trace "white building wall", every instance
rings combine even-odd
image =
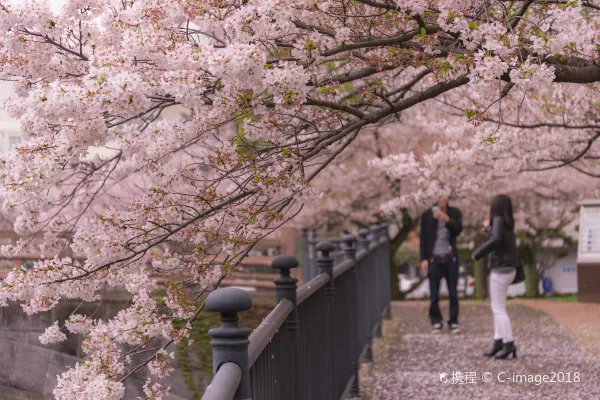
[[[9,152],[11,148],[21,142],[20,125],[18,121],[10,118],[4,110],[0,106],[0,154],[5,154]],[[3,103],[5,97],[12,92],[12,82],[0,81],[0,103]]]
[[[0,125],[0,154],[5,154],[9,152],[14,146],[21,142],[21,136],[19,131],[11,130],[7,129],[3,129],[2,125]]]
[[[567,256],[557,259],[553,266],[545,269],[544,273],[544,277],[550,277],[552,281],[552,289],[554,293],[561,294],[568,294],[577,293],[578,289],[577,280],[577,248],[569,249]],[[545,250],[549,252],[553,250]]]

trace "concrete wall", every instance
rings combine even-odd
[[[0,385],[0,393],[2,393],[3,399],[8,400],[44,400],[44,397],[29,392],[18,389]]]
[[[64,372],[67,367],[74,366],[77,362],[81,363],[82,359],[74,357],[39,346],[32,345],[16,341],[7,341],[0,339],[0,385],[15,389],[13,392],[17,398],[32,399],[50,399],[57,382],[57,376]],[[132,399],[143,395],[143,380],[134,378],[127,382],[126,399]],[[2,394],[0,398],[5,399],[13,399]]]
[[[19,304],[12,304],[8,307],[0,308],[0,386],[18,389],[12,398],[0,391],[0,400],[22,399],[27,400],[50,399],[58,377],[68,367],[83,362],[80,346],[83,337],[70,335],[66,342],[45,346],[39,342],[39,337],[49,325],[58,320],[61,324],[80,303],[64,301],[58,304],[52,311],[31,316],[26,316]],[[96,315],[104,319],[114,316],[124,304],[117,301],[106,301],[100,304],[94,303],[83,303],[78,311],[90,315],[97,309]],[[192,397],[181,373],[176,369],[166,382],[172,387],[170,399],[178,400],[191,399]],[[145,370],[135,375],[127,381],[126,399],[134,399],[140,396],[144,397],[143,388],[146,377]],[[173,366],[177,368],[176,359]],[[157,341],[154,345],[163,344]]]

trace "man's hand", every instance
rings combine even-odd
[[[428,264],[429,264],[428,260],[422,260],[421,263],[421,269],[426,276],[428,273]]]
[[[434,213],[434,218],[444,220],[442,221],[446,222],[446,223],[450,221],[450,219],[447,214],[441,211],[438,211]]]

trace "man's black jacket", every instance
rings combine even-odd
[[[424,211],[421,217],[420,240],[420,254],[421,260],[431,260],[437,235],[438,224],[438,220],[434,218],[432,209],[430,207],[428,210]],[[457,262],[458,262],[458,251],[456,245],[456,238],[462,231],[462,215],[459,209],[448,206],[446,212],[446,213],[451,220],[445,224],[450,233],[449,241],[452,248],[452,252]]]

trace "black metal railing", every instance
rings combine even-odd
[[[313,227],[302,227],[301,243],[302,257],[301,263],[302,267],[302,274],[303,282],[307,282],[319,274],[317,263],[318,253],[316,246],[321,242],[318,238],[318,231]],[[334,249],[330,252],[330,257],[334,259],[334,264],[336,265],[344,260],[343,239],[341,238],[336,238],[332,239],[326,239],[334,245]]]
[[[208,331],[212,338],[214,378],[203,396],[202,400],[289,400],[329,400],[360,396],[359,363],[372,361],[372,340],[381,335],[382,318],[390,318],[390,250],[387,224],[381,224],[359,232],[359,239],[349,234],[338,240],[319,242],[316,246],[316,275],[298,289],[297,280],[291,276],[291,270],[300,264],[295,257],[284,255],[274,258],[272,268],[280,270],[280,277],[275,280],[277,305],[252,334],[245,328],[238,328],[237,314],[252,307],[250,296],[241,289],[231,288],[218,289],[209,295],[206,302],[207,311],[220,312],[222,326]]]

